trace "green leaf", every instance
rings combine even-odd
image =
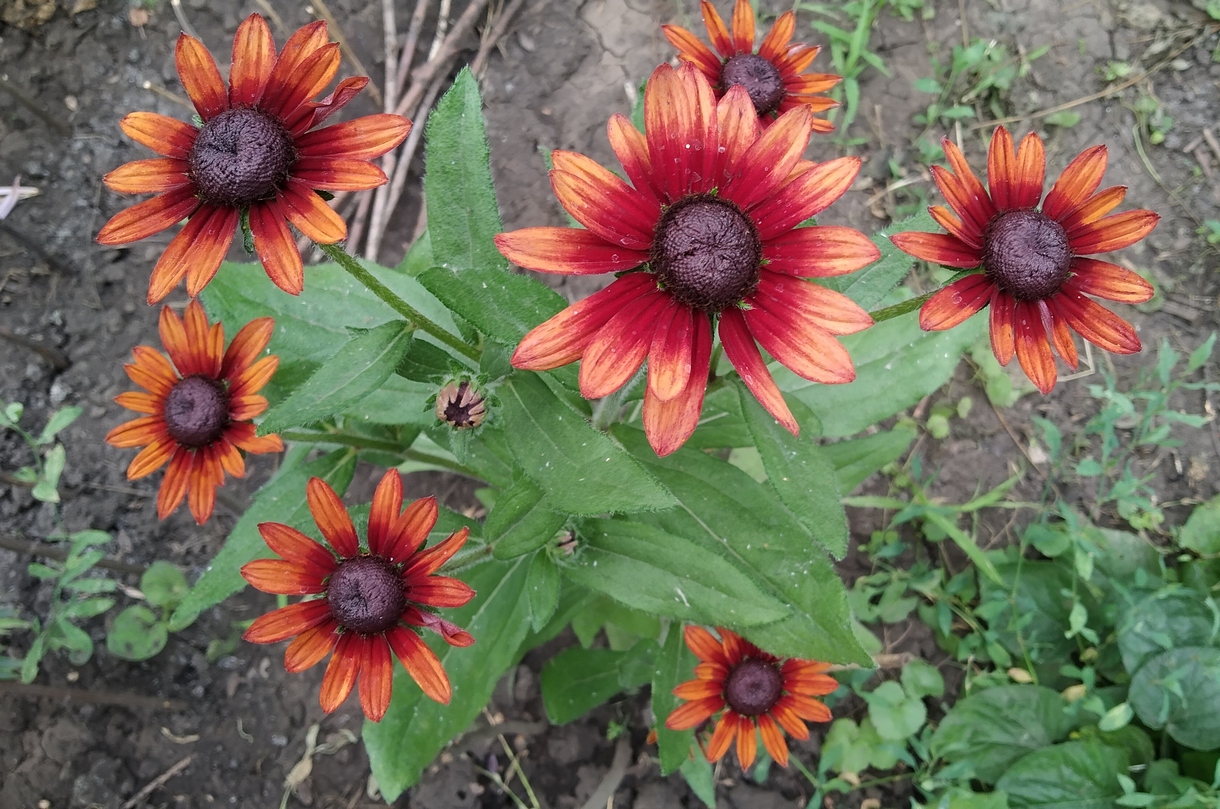
[[[1186,372],[1191,373],[1197,370],[1205,364],[1210,358],[1213,351],[1217,338],[1216,332],[1212,332],[1204,342],[1190,354],[1188,361]]]
[[[66,618],[72,620],[84,620],[104,613],[114,606],[116,600],[106,597],[84,599],[71,602],[65,607],[62,614]]]
[[[1134,711],[1128,702],[1123,702],[1108,710],[1101,718],[1098,723],[1098,727],[1101,731],[1108,732],[1116,731],[1129,725],[1134,716]]]
[[[529,601],[531,627],[536,632],[540,631],[549,621],[558,607],[560,587],[559,572],[554,560],[544,551],[535,554],[530,564],[527,580],[527,592]]]
[[[1065,714],[1061,697],[1054,690],[1034,685],[1007,685],[988,689],[960,700],[941,721],[930,741],[931,752],[936,757],[968,765],[974,777],[993,785],[1013,763],[1030,752],[1050,745],[1064,738],[1071,728],[1071,721]]]
[[[597,520],[586,523],[578,552],[565,567],[565,577],[609,596],[621,603],[652,614],[680,619],[685,622],[724,626],[736,629],[779,621],[790,614],[783,602],[764,592],[744,573],[719,554],[685,538],[642,524],[620,520]]]
[[[23,405],[19,402],[13,402],[4,406],[0,411],[0,426],[7,427],[11,427],[17,424],[20,420],[24,411]]]
[[[616,512],[637,512],[668,508],[676,504],[673,496],[631,456],[604,434],[592,428],[581,414],[558,398],[535,373],[518,373],[506,380],[500,389],[505,421],[514,427],[505,434],[510,450],[524,473],[545,492],[547,506],[559,512],[576,515],[595,515]]]
[[[995,792],[982,794],[970,792],[967,788],[959,787],[948,792],[947,803],[944,798],[937,805],[939,809],[1009,809],[1007,794],[1000,792]]]
[[[900,427],[863,437],[845,440],[822,446],[822,451],[834,466],[841,492],[845,497],[871,475],[901,457],[916,437],[915,430]]]
[[[658,650],[655,641],[641,639],[631,649],[621,652],[605,649],[585,649],[578,646],[568,648],[547,662],[542,669],[540,681],[544,705],[548,717],[553,724],[565,724],[578,718],[622,691],[638,687],[649,681],[653,662]]]
[[[926,211],[922,210],[911,217],[877,232],[872,239],[882,253],[876,262],[857,272],[835,278],[821,280],[822,284],[845,294],[862,307],[870,310],[880,305],[892,289],[902,281],[912,269],[916,260],[893,245],[889,237],[891,234],[911,231],[930,232],[939,232],[940,228]]]
[[[493,555],[499,559],[511,559],[538,549],[547,544],[565,524],[566,516],[547,509],[543,503],[543,492],[529,478],[520,478],[505,491],[499,495],[486,519],[484,531],[486,540],[493,548]]]
[[[351,339],[313,375],[284,400],[269,410],[259,427],[259,432],[264,435],[299,426],[311,424],[342,412],[376,390],[393,374],[412,343],[412,330],[403,321],[391,321]]]
[[[956,524],[957,515],[951,512],[949,517],[940,510],[932,508],[925,511],[924,516],[927,522],[937,527],[960,547],[975,565],[987,578],[996,583],[1001,583],[1000,576],[988,555],[978,545],[973,535],[962,531]]]
[[[372,769],[386,803],[392,803],[409,787],[417,784],[423,771],[456,734],[466,730],[487,703],[500,676],[518,660],[518,650],[530,626],[526,586],[529,563],[524,557],[510,562],[487,562],[464,572],[462,577],[478,595],[462,608],[446,611],[445,618],[463,627],[477,639],[474,645],[467,648],[451,647],[435,636],[427,638],[451,681],[453,696],[448,707],[434,702],[425,695],[402,668],[396,664],[392,703],[381,723],[366,721],[362,733]]]
[[[420,274],[419,281],[454,312],[468,321],[495,342],[515,346],[530,329],[561,311],[565,305],[563,298],[548,287],[530,277],[516,274],[506,269],[477,267],[456,271],[437,267]]]
[[[654,717],[661,771],[663,776],[668,776],[680,768],[690,758],[692,745],[694,741],[694,730],[675,731],[665,728],[665,720],[683,702],[671,692],[681,683],[694,678],[694,668],[700,662],[684,641],[682,627],[677,623],[671,623],[664,643],[656,659],[651,686],[651,704]]]
[[[276,320],[268,351],[280,357],[280,368],[264,393],[284,395],[285,389],[278,383],[290,365],[304,363],[308,371],[332,358],[351,338],[351,329],[370,330],[388,322],[401,320],[401,316],[338,265],[328,263],[310,267],[304,290],[300,296],[288,295],[273,285],[260,264],[239,264],[226,262],[199,296],[212,318],[221,320],[230,339],[250,321],[258,317],[271,316]],[[410,276],[363,260],[363,265],[383,283],[422,314],[443,328],[456,334],[457,326],[447,308]],[[420,340],[432,339],[421,335]]]
[[[75,421],[83,411],[81,407],[69,406],[54,412],[35,441],[40,445],[50,443],[58,433]]]
[[[1002,582],[996,583],[986,576],[979,579],[980,591],[983,605],[996,605],[997,611],[988,617],[989,626],[1006,649],[1013,654],[1028,655],[1034,662],[1053,662],[1056,666],[1076,650],[1076,641],[1064,637],[1064,629],[1068,626],[1072,599],[1063,595],[1072,592],[1074,574],[1070,567],[1055,562],[1025,561],[1020,564],[1008,562],[995,566]]]
[[[1167,650],[1184,647],[1217,646],[1220,617],[1213,602],[1201,593],[1183,588],[1159,590],[1131,606],[1118,628],[1118,644],[1124,666],[1129,674],[1135,674],[1147,660]]]
[[[844,585],[825,554],[815,545],[811,536],[771,491],[735,467],[698,451],[684,448],[665,458],[656,458],[641,430],[618,424],[612,433],[675,493],[679,507],[662,513],[640,515],[633,520],[654,525],[671,534],[681,535],[728,559],[736,568],[750,576],[767,593],[792,607],[792,615],[775,623],[750,628],[744,634],[756,644],[777,655],[845,663],[872,664],[872,660],[859,645],[851,629]]]
[[[320,477],[340,494],[346,490],[355,469],[355,453],[343,449],[303,464],[285,463],[277,474],[255,497],[250,506],[229,534],[223,546],[204,573],[174,612],[169,625],[170,631],[179,631],[192,623],[201,612],[245,587],[246,583],[240,574],[240,567],[256,558],[274,558],[257,529],[258,524],[264,522],[278,522],[300,529],[313,525],[305,497],[306,482],[312,477]]]
[[[154,606],[171,609],[178,605],[190,588],[184,576],[178,568],[168,562],[159,560],[154,562],[141,576],[140,588],[148,602]]]
[[[975,317],[950,331],[924,332],[919,328],[917,315],[913,313],[879,323],[860,334],[844,336],[841,341],[851,354],[858,374],[853,382],[845,385],[824,385],[812,383],[777,365],[772,365],[773,373],[781,390],[794,396],[808,406],[822,422],[824,435],[828,437],[851,436],[911,406],[946,383],[958,365],[961,353],[985,333],[987,317]]]
[[[62,444],[55,444],[45,455],[43,467],[43,476],[34,487],[31,493],[34,498],[43,502],[59,503],[61,499],[57,490],[58,483],[66,462],[66,453]]]
[[[107,647],[111,654],[126,660],[139,661],[146,660],[154,656],[163,649],[167,641],[167,633],[166,626],[160,622],[152,611],[141,605],[134,605],[126,608],[117,615],[107,637]]]
[[[1080,122],[1081,118],[1080,113],[1070,110],[1063,110],[1049,114],[1044,117],[1045,124],[1066,128],[1070,128],[1075,126]]]
[[[413,243],[396,270],[401,273],[411,276],[417,275],[435,264],[431,246],[431,239],[429,231],[425,229],[418,239]]]
[[[1181,528],[1177,541],[1184,547],[1202,555],[1209,556],[1220,555],[1220,495],[1217,495],[1194,509],[1187,521]]]
[[[762,459],[769,486],[814,539],[838,559],[846,554],[848,539],[847,517],[840,501],[840,486],[832,463],[810,436],[810,419],[801,419],[803,438],[795,437],[776,421],[741,382],[738,386],[746,421]]]
[[[442,97],[427,121],[424,193],[427,207],[428,229],[434,261],[445,267],[464,270],[479,267],[506,269],[508,264],[496,248],[492,238],[502,230],[490,169],[489,152],[477,80],[468,68],[463,68],[448,91]]]
[[[878,686],[875,690],[862,695],[869,706],[869,716],[882,739],[893,741],[903,741],[917,733],[927,719],[927,710],[921,698],[906,694],[899,682],[887,681]]]
[[[923,660],[917,658],[912,660],[903,667],[901,674],[902,685],[907,694],[917,697],[941,697],[944,693],[945,685],[943,677],[938,669]]]
[[[1036,750],[1017,761],[996,783],[996,788],[1008,794],[1008,805],[1014,809],[1111,809],[1115,798],[1123,794],[1117,776],[1127,774],[1128,760],[1125,751],[1093,741],[1071,741]]]
[[[714,773],[712,764],[708,762],[701,749],[696,746],[692,751],[692,755],[682,762],[680,770],[686,783],[703,804],[710,809],[715,809],[716,805]]]
[[[1220,649],[1209,647],[1186,647],[1169,650],[1149,659],[1136,673],[1130,685],[1129,700],[1140,720],[1155,731],[1164,728],[1175,741],[1197,750],[1212,750],[1220,748]]]

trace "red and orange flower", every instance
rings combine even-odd
[[[687,29],[674,25],[663,25],[662,30],[683,61],[695,65],[706,77],[719,96],[734,86],[741,86],[747,91],[756,111],[765,123],[795,107],[804,106],[816,114],[838,106],[837,102],[822,95],[843,80],[835,74],[804,74],[819,53],[820,47],[789,43],[795,31],[795,14],[789,10],[778,18],[755,53],[755,13],[749,0],[737,0],[733,12],[731,34],[711,2],[702,0],[701,12],[714,52]],[[811,125],[815,132],[831,132],[834,124],[814,117]]]
[[[133,349],[134,363],[123,366],[131,380],[148,392],[125,392],[114,400],[123,407],[146,415],[112,429],[105,441],[119,448],[145,447],[128,465],[127,479],[140,479],[169,463],[157,500],[158,517],[165,519],[187,495],[191,513],[201,525],[213,512],[216,488],[224,483],[224,474],[243,478],[245,469],[241,450],[259,455],[283,450],[279,436],[256,436],[252,420],[265,411],[269,403],[259,392],[279,366],[277,356],[263,356],[275,324],[270,317],[256,319],[241,329],[226,350],[222,324],[209,325],[201,304],[194,300],[186,307],[185,323],[167,306],[162,309],[159,324],[160,337],[170,359],[151,348],[139,345]]]
[[[857,332],[873,324],[870,315],[845,296],[804,279],[849,273],[875,261],[880,252],[863,234],[845,227],[797,225],[827,208],[850,187],[860,168],[859,158],[842,158],[819,164],[800,159],[811,135],[812,114],[807,107],[793,107],[764,131],[743,87],[733,87],[718,103],[705,76],[688,64],[676,70],[664,64],[653,73],[645,91],[646,136],[620,114],[610,118],[609,139],[632,185],[583,155],[555,150],[551,184],[561,204],[584,228],[534,227],[497,235],[500,252],[521,267],[542,272],[575,275],[623,273],[605,289],[573,305],[525,335],[511,359],[516,368],[545,371],[581,359],[580,386],[585,398],[602,398],[627,383],[647,357],[649,367],[642,419],[651,445],[660,456],[677,451],[697,426],[708,378],[714,330],[718,330],[724,352],[755,396],[794,435],[800,430],[757,348],[760,343],[776,360],[804,378],[823,383],[847,383],[856,376],[850,356],[834,336]]]
[[[772,760],[787,767],[788,750],[783,731],[798,739],[808,739],[806,721],[827,722],[832,718],[830,710],[815,698],[837,690],[838,682],[826,674],[829,664],[791,658],[782,660],[763,651],[729,630],[717,628],[720,641],[703,628],[687,626],[683,632],[687,645],[701,661],[695,668],[696,679],[681,683],[672,693],[688,701],[670,714],[664,725],[671,730],[684,730],[698,726],[722,711],[706,749],[707,760],[714,762],[723,757],[735,738],[737,757],[743,770],[751,767],[756,757],[756,728]]]
[[[1074,158],[1042,201],[1045,166],[1043,145],[1036,133],[1026,135],[1015,154],[1010,134],[1001,125],[995,132],[990,146],[987,188],[974,176],[959,148],[946,139],[942,145],[953,171],[933,166],[933,177],[953,212],[939,205],[928,208],[933,217],[949,234],[909,232],[891,236],[893,243],[912,256],[949,267],[983,270],[960,279],[933,295],[921,308],[920,324],[926,331],[954,328],[990,304],[990,339],[996,358],[1006,366],[1015,354],[1024,372],[1042,393],[1050,392],[1058,378],[1052,346],[1073,370],[1079,361],[1071,332],[1112,353],[1131,354],[1141,351],[1141,342],[1130,324],[1086,296],[1127,303],[1141,303],[1153,297],[1154,288],[1135,273],[1111,263],[1084,256],[1130,247],[1151,232],[1159,220],[1158,214],[1143,209],[1108,215],[1123,200],[1127,188],[1120,186],[1098,191],[1107,163],[1106,146],[1094,146]]]
[[[438,632],[451,646],[464,647],[474,644],[473,636],[436,614],[436,608],[455,608],[466,604],[476,594],[464,581],[435,574],[465,543],[470,529],[462,528],[426,551],[423,546],[439,515],[435,497],[416,500],[404,509],[401,475],[393,468],[384,474],[374,494],[368,520],[367,550],[362,550],[351,518],[334,490],[318,477],[307,482],[307,500],[313,517],[329,548],[286,525],[262,522],[258,528],[267,545],[283,558],[256,560],[244,565],[240,573],[255,588],[272,594],[320,596],[292,604],[257,618],[242,637],[253,643],[274,643],[295,637],[285,651],[285,668],[294,674],[314,666],[333,650],[320,691],[320,706],[329,714],[344,701],[359,678],[359,698],[366,717],[380,722],[390,703],[393,673],[391,650],[427,696],[448,705],[452,687],[439,659],[419,636],[418,627]]]
[[[244,216],[256,251],[271,280],[284,291],[298,295],[303,288],[303,265],[288,223],[315,242],[331,244],[346,238],[346,224],[315,191],[364,190],[386,183],[385,173],[370,161],[402,143],[412,124],[400,115],[382,114],[363,117],[318,130],[313,129],[347,104],[369,82],[365,76],[345,79],[322,101],[310,101],[331,82],[340,64],[339,45],[327,42],[326,23],[314,22],[293,33],[278,56],[268,25],[260,15],[254,13],[240,25],[234,41],[228,90],[210,53],[199,41],[183,33],[177,42],[176,61],[181,81],[203,124],[198,128],[155,113],[137,112],[126,116],[120,125],[125,134],[164,157],[127,163],[104,177],[107,187],[121,193],[157,193],[153,198],[118,213],[103,227],[96,240],[107,245],[127,244],[156,234],[189,217],[187,225],[173,238],[153,270],[148,295],[150,305],[161,300],[186,276],[188,295],[195,297],[216,273]]]

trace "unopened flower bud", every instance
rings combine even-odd
[[[436,401],[436,418],[458,430],[474,428],[482,424],[486,415],[485,396],[468,381],[447,383],[438,393]]]

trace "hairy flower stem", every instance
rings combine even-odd
[[[940,290],[938,289],[932,292],[877,310],[868,312],[876,324],[908,313],[920,309],[924,303]],[[955,274],[944,286],[948,286],[964,277],[978,272],[981,270],[968,270]]]
[[[432,336],[476,362],[480,359],[481,352],[439,326],[406,302],[365,268],[341,246],[337,244],[319,244],[318,247],[357,280],[408,321],[409,325]]]

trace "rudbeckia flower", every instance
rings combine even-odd
[[[365,716],[380,722],[390,703],[393,673],[391,650],[427,696],[448,705],[453,691],[440,661],[418,634],[422,627],[439,633],[451,645],[463,648],[474,643],[473,636],[435,614],[435,609],[461,607],[476,594],[459,579],[434,574],[465,544],[470,529],[462,528],[431,548],[422,547],[439,516],[435,497],[420,498],[403,510],[403,489],[398,471],[387,470],[374,493],[368,521],[367,550],[361,548],[353,523],[335,491],[317,477],[307,483],[307,502],[326,546],[286,525],[264,522],[257,527],[269,547],[283,558],[251,561],[240,573],[254,588],[273,594],[318,596],[273,611],[256,619],[242,637],[249,642],[268,644],[294,638],[285,651],[284,666],[291,674],[310,668],[334,651],[325,673],[319,697],[323,711],[330,714],[346,699],[359,678],[359,698]]]
[[[717,103],[707,79],[689,64],[676,69],[663,64],[651,77],[645,91],[646,136],[620,114],[610,118],[608,136],[631,185],[583,155],[555,150],[550,182],[561,204],[584,228],[534,227],[498,235],[495,242],[508,260],[533,271],[574,275],[622,273],[609,287],[571,306],[525,335],[511,359],[516,368],[545,371],[581,359],[580,392],[589,399],[604,397],[627,383],[647,357],[649,369],[642,416],[650,444],[660,456],[675,452],[696,428],[707,384],[714,331],[718,331],[724,353],[761,404],[794,435],[800,431],[757,346],[803,378],[825,383],[847,383],[856,376],[850,357],[834,336],[856,332],[873,324],[868,314],[845,296],[804,279],[847,274],[876,260],[880,251],[862,234],[846,227],[796,225],[826,209],[850,187],[860,167],[859,158],[842,158],[819,164],[799,159],[811,136],[812,113],[805,107],[792,108],[763,131],[745,89],[735,86]]]
[[[256,436],[252,420],[266,410],[269,402],[258,392],[270,379],[279,364],[277,356],[262,356],[272,334],[275,322],[270,318],[255,319],[240,330],[226,351],[222,324],[209,325],[201,304],[194,300],[186,307],[185,323],[167,306],[162,309],[159,324],[160,337],[170,359],[145,345],[133,348],[134,362],[124,366],[129,377],[147,392],[125,392],[114,400],[123,407],[146,415],[112,429],[105,441],[119,448],[144,447],[128,466],[127,479],[143,478],[169,462],[157,499],[158,517],[167,518],[189,494],[188,505],[197,523],[203,524],[213,512],[216,487],[223,484],[225,474],[243,478],[245,470],[241,450],[259,455],[283,450],[279,436]]]
[[[269,28],[261,16],[253,13],[239,27],[234,40],[228,90],[210,53],[199,41],[183,33],[176,44],[177,73],[201,120],[199,128],[158,114],[140,111],[126,116],[119,126],[130,137],[163,157],[127,163],[104,177],[105,185],[117,192],[158,194],[115,215],[99,232],[97,242],[109,245],[127,244],[156,234],[189,217],[187,225],[173,238],[153,270],[148,295],[150,305],[161,300],[186,276],[188,295],[196,297],[216,273],[243,218],[247,216],[255,250],[271,280],[287,293],[299,294],[303,287],[303,264],[288,223],[317,243],[331,244],[346,238],[346,224],[315,191],[364,190],[386,183],[385,173],[370,161],[400,144],[410,131],[410,121],[398,115],[382,114],[363,117],[318,130],[313,129],[347,104],[369,82],[365,76],[345,79],[322,101],[312,101],[332,80],[340,64],[339,45],[327,42],[326,23],[315,21],[294,33],[277,56]]]
[[[684,631],[685,642],[701,661],[695,668],[696,679],[681,683],[672,693],[688,702],[671,712],[664,725],[671,730],[685,730],[697,726],[720,713],[705,754],[712,763],[723,757],[735,738],[737,756],[743,771],[752,766],[756,756],[756,728],[771,759],[782,766],[788,766],[788,749],[783,732],[803,741],[809,737],[806,721],[827,722],[832,718],[830,710],[815,698],[837,690],[838,682],[826,674],[830,664],[796,659],[780,659],[763,651],[729,630],[718,628],[719,640],[705,629],[687,626]]]
[[[805,74],[821,49],[801,43],[790,44],[796,26],[795,13],[788,11],[778,17],[755,54],[755,13],[749,0],[737,0],[733,11],[731,34],[711,2],[702,0],[701,9],[706,29],[715,51],[711,50],[690,31],[677,25],[663,25],[662,30],[669,42],[678,49],[680,60],[697,66],[720,96],[734,86],[741,86],[747,91],[757,113],[767,124],[777,115],[801,105],[816,113],[838,106],[836,102],[822,95],[843,80],[835,74]],[[815,132],[831,132],[834,124],[814,117],[811,124]]]
[[[1141,303],[1153,297],[1154,289],[1135,273],[1114,264],[1085,256],[1122,249],[1139,241],[1155,228],[1160,215],[1144,209],[1108,215],[1123,199],[1127,188],[1120,186],[1098,191],[1107,163],[1106,146],[1094,146],[1073,159],[1042,201],[1045,166],[1043,144],[1035,133],[1025,136],[1015,154],[1010,134],[1001,126],[996,129],[990,146],[987,188],[975,177],[958,147],[946,139],[942,144],[952,171],[934,165],[933,177],[952,210],[933,205],[928,212],[949,234],[909,232],[892,235],[893,244],[912,256],[951,268],[983,270],[960,279],[932,296],[920,309],[920,324],[924,330],[944,330],[958,325],[986,306],[990,305],[990,338],[995,357],[1006,366],[1015,355],[1027,376],[1042,393],[1050,392],[1058,378],[1052,346],[1073,370],[1079,362],[1072,331],[1111,353],[1132,354],[1141,351],[1141,342],[1130,324],[1086,296],[1127,303]]]

